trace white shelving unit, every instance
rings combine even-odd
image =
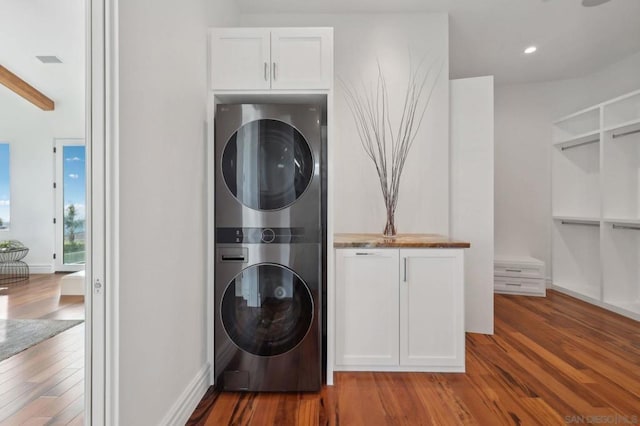
[[[553,288],[640,321],[640,91],[636,91],[562,118],[554,123],[554,137],[552,155],[552,271]]]
[[[600,217],[600,107],[595,107],[566,117],[555,123],[554,130],[554,148],[552,158],[552,172],[555,179],[552,193],[553,215],[558,217],[587,218]]]

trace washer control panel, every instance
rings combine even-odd
[[[302,228],[261,227],[255,228],[226,227],[220,228],[216,228],[216,244],[240,243],[263,244],[280,244],[303,243],[311,243],[316,242],[319,238],[319,232],[310,232]]]

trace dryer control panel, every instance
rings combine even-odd
[[[319,232],[310,232],[304,228],[260,227],[250,228],[220,227],[216,229],[216,244],[240,243],[261,244],[284,244],[307,243],[319,242]]]

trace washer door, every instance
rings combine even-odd
[[[252,354],[262,356],[273,356],[285,353],[297,346],[305,338],[313,319],[313,302],[311,294],[307,286],[294,272],[283,266],[272,264],[259,264],[247,268],[232,280],[225,290],[221,305],[221,317],[224,328],[232,341],[241,349]]]
[[[278,210],[293,204],[306,190],[312,179],[314,167],[312,152],[307,142],[300,132],[293,127],[283,122],[269,119],[261,119],[245,124],[232,135],[225,146],[222,157],[222,172],[225,183],[230,192],[244,205],[255,210]]]

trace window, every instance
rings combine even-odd
[[[63,195],[63,224],[64,228],[63,239],[63,264],[68,265],[85,265],[85,202],[86,198],[85,181],[85,145],[69,145],[62,146],[63,158],[63,185],[62,189]]]
[[[9,168],[10,164],[9,151],[9,143],[0,143],[0,231],[9,229],[10,225],[10,172]]]

